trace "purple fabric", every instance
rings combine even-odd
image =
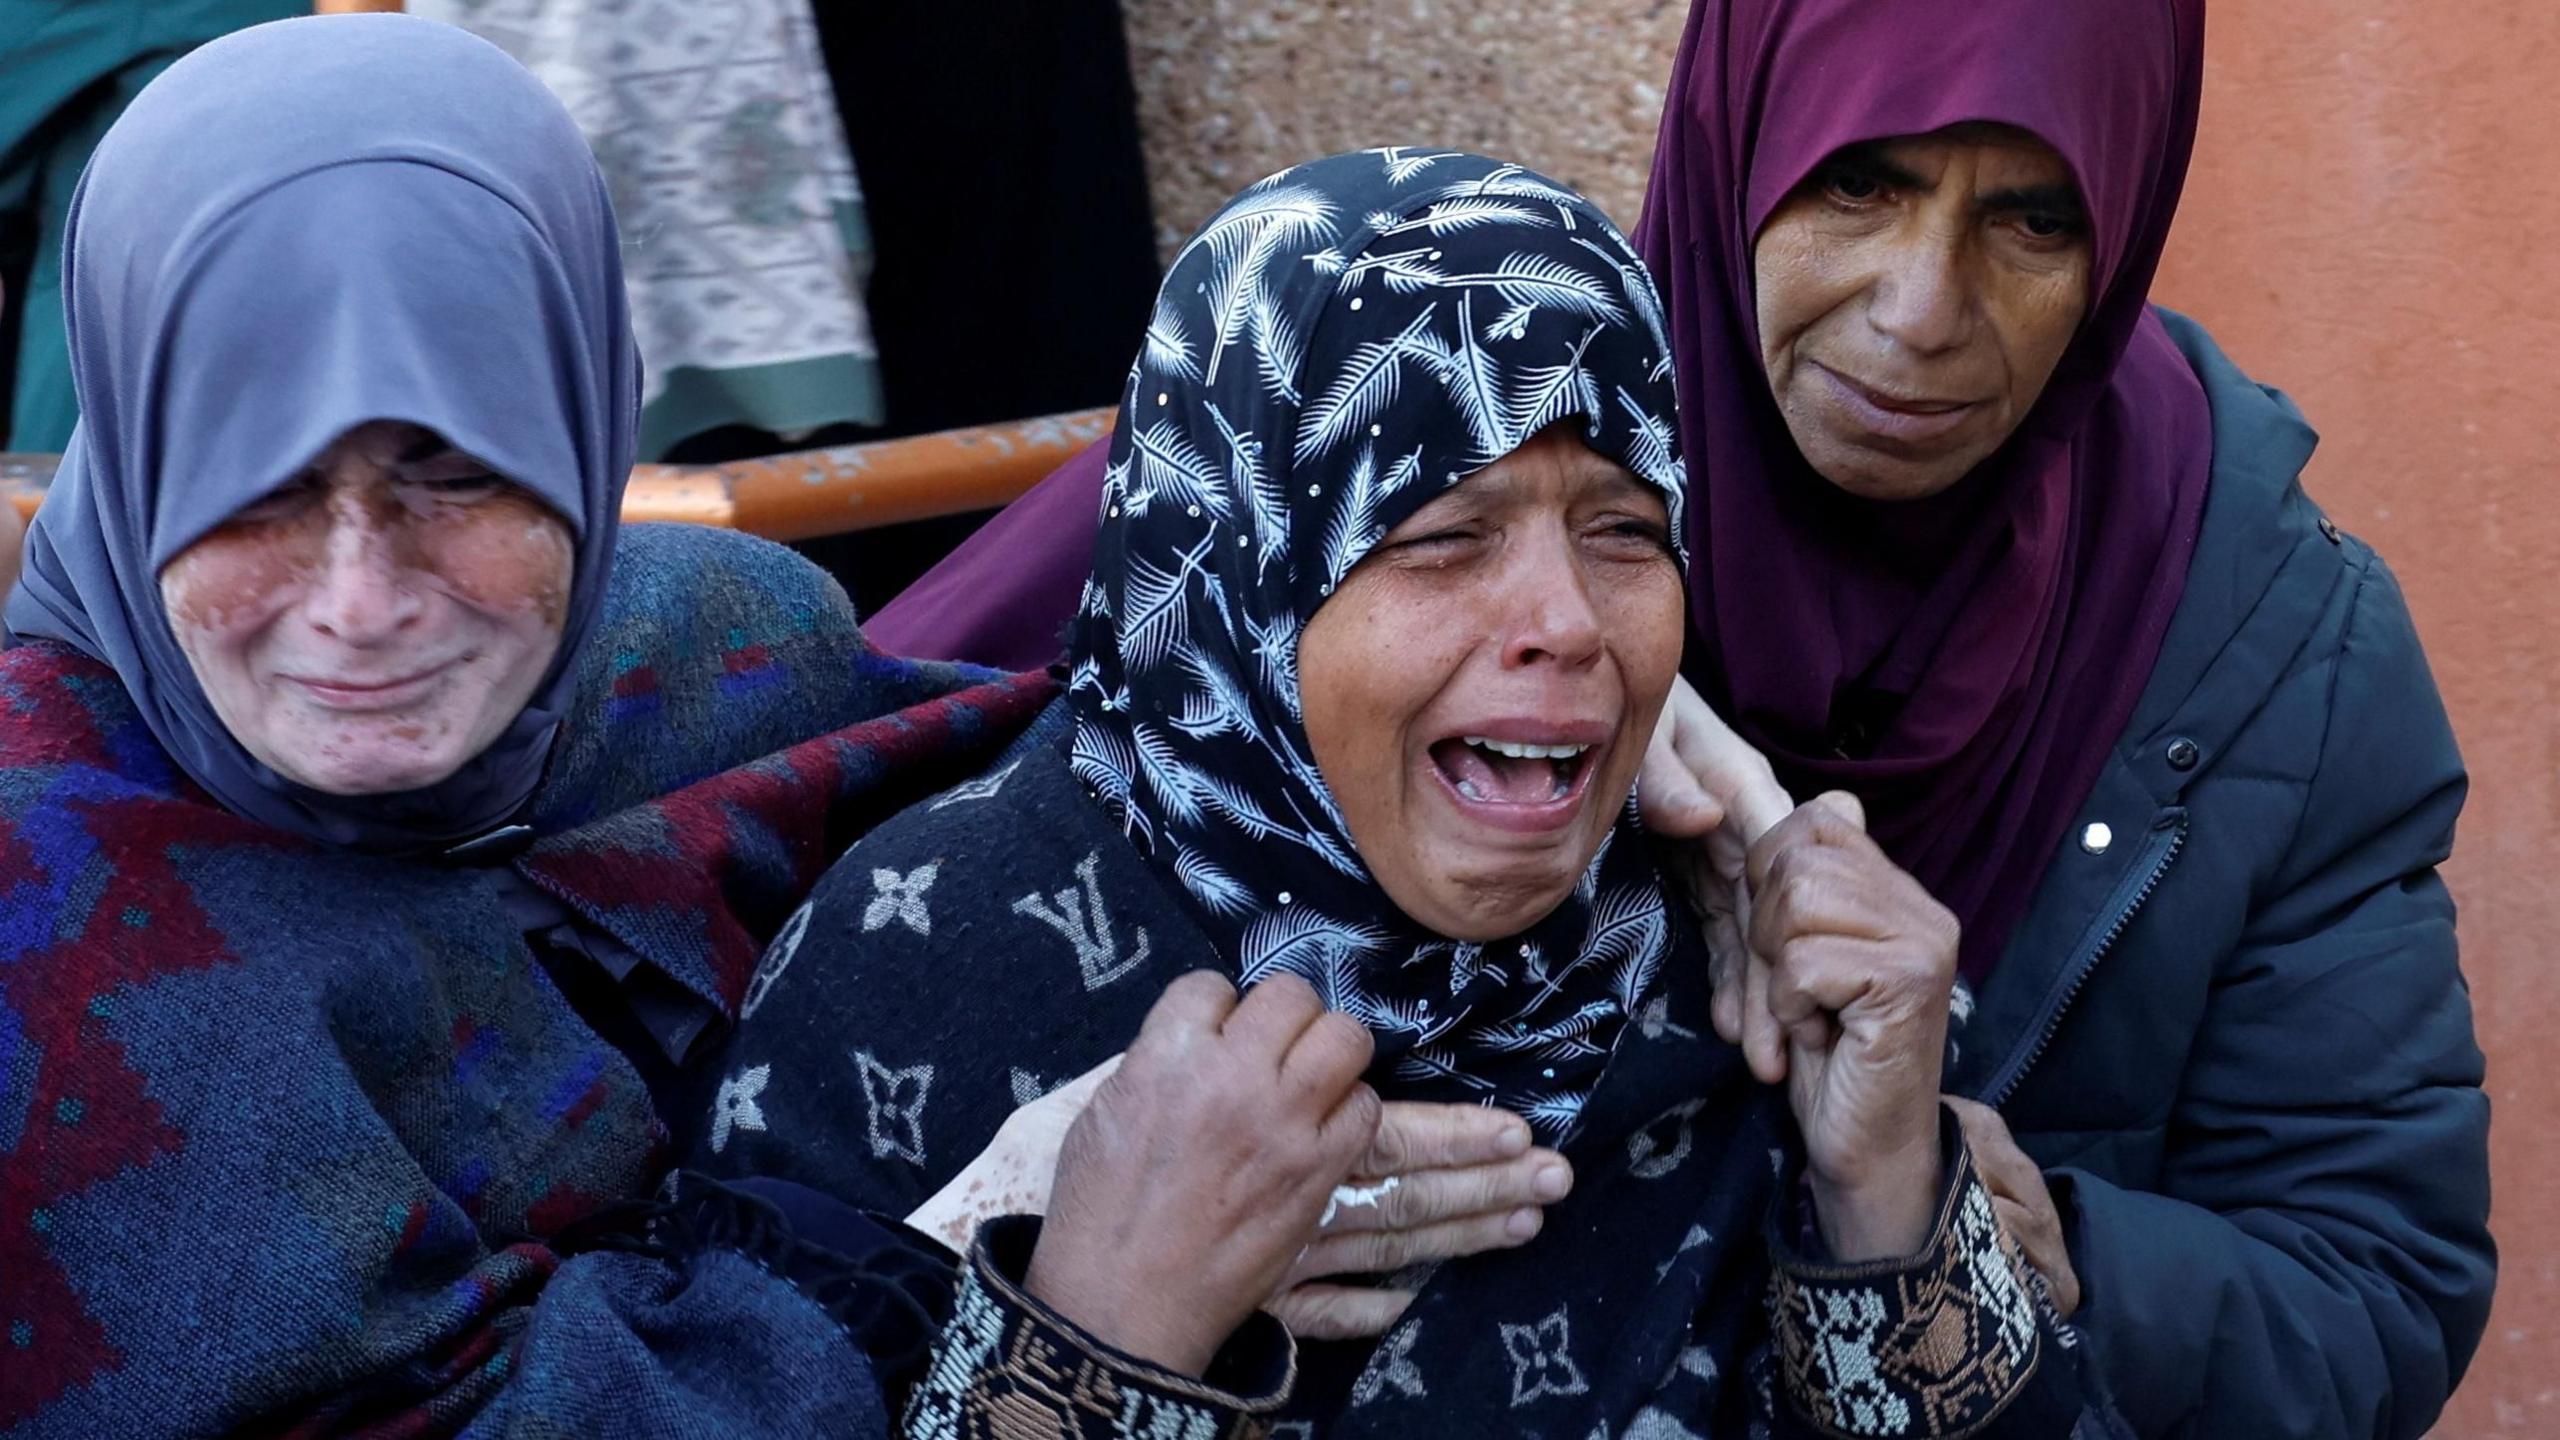
[[[1963,970],[1977,979],[1992,965],[2138,699],[2184,585],[2211,464],[2210,419],[2201,387],[2146,305],[2192,149],[2202,74],[2203,0],[1900,0],[1697,0],[1677,61],[1639,241],[1671,306],[1687,450],[1704,502],[1693,508],[1693,607],[1702,690],[1799,795],[1837,787],[1859,794],[1878,840],[1964,922]],[[1907,506],[1854,501],[1814,475],[1792,446],[1758,360],[1751,247],[1770,214],[1827,156],[1846,146],[1970,121],[2004,122],[2046,139],[2075,170],[2093,227],[2093,302],[2088,321],[2016,438],[1946,495]]]
[[[1012,671],[1046,668],[1064,654],[1064,634],[1090,570],[1110,440],[1107,436],[1075,456],[1002,512],[864,623],[865,634],[887,653],[923,659],[958,659]]]

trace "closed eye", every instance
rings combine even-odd
[[[509,484],[504,478],[457,457],[457,464],[433,467],[443,473],[407,474],[399,482],[402,488],[413,495],[438,503],[459,504],[470,503],[493,496]]]
[[[1646,558],[1675,555],[1667,525],[1645,517],[1604,517],[1586,532],[1618,553],[1641,552]]]
[[[235,521],[261,521],[279,519],[295,512],[320,496],[324,487],[316,475],[306,472],[237,511],[230,518]]]

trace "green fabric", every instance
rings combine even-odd
[[[659,459],[669,447],[688,437],[722,425],[750,425],[786,439],[819,426],[847,421],[878,425],[884,414],[878,364],[868,356],[836,354],[774,364],[718,369],[683,367],[665,373],[663,392],[643,408],[638,453],[643,462]]]
[[[78,415],[62,325],[60,259],[63,223],[77,179],[96,143],[135,94],[172,61],[196,45],[238,28],[304,13],[308,5],[287,0],[0,0],[0,35],[19,37],[0,62],[9,80],[0,86],[0,217],[32,220],[34,250],[25,289],[0,301],[22,313],[7,450],[60,451]]]

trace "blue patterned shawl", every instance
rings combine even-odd
[[[664,1113],[654,1046],[623,1044],[566,972],[533,949],[502,901],[506,873],[551,895],[715,1013],[734,1013],[761,946],[852,831],[979,764],[1055,692],[1053,684],[887,659],[863,647],[842,592],[781,547],[691,526],[631,528],[553,767],[532,808],[540,838],[507,867],[430,865],[332,847],[233,814],[191,783],[161,748],[111,669],[43,640],[0,653],[0,1402],[0,1432],[31,1437],[512,1433],[787,1437],[883,1434],[881,1394],[843,1322],[744,1253],[710,1253],[674,1270],[633,1255],[575,1253],[563,1237],[605,1207],[649,1194],[686,1138]]]

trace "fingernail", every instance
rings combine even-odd
[[[1525,1154],[1531,1147],[1531,1132],[1526,1123],[1505,1127],[1500,1140],[1502,1157],[1509,1158]]]
[[[1539,1169],[1533,1183],[1533,1192],[1542,1203],[1551,1203],[1561,1199],[1570,1191],[1572,1180],[1570,1169],[1562,1164],[1551,1164]]]
[[[1525,1241],[1534,1237],[1542,1226],[1542,1212],[1533,1208],[1523,1208],[1512,1213],[1507,1219],[1506,1228],[1510,1238],[1516,1241]]]

